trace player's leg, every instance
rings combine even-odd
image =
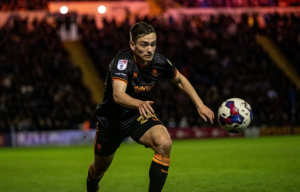
[[[125,137],[123,132],[119,131],[115,131],[110,127],[109,126],[109,122],[103,118],[102,119],[98,118],[97,128],[95,137],[94,150],[94,159],[93,163],[89,166],[87,181],[87,192],[94,192],[98,191],[99,186],[98,184],[102,177],[109,167],[111,163],[115,153],[117,149],[120,145]]]
[[[98,191],[99,186],[98,184],[99,182],[102,178],[105,172],[106,172],[110,165],[113,159],[114,155],[114,154],[106,156],[100,156],[96,154],[94,154],[94,159],[93,163],[89,166],[88,172],[87,183],[87,192],[94,192]]]
[[[155,125],[146,132],[144,134],[140,139],[139,142],[140,143],[151,148],[155,151],[155,154],[152,161],[149,172],[150,182],[149,188],[149,192],[160,192],[162,189],[165,183],[168,174],[168,170],[170,162],[170,153],[172,145],[172,142],[169,134],[165,127],[162,125]]]

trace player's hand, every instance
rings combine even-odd
[[[141,115],[145,118],[146,118],[147,120],[148,116],[152,116],[154,113],[154,111],[150,104],[152,104],[155,102],[151,101],[142,101],[138,106],[138,107],[140,114]]]
[[[207,117],[210,121],[212,125],[213,123],[214,115],[213,111],[203,104],[204,105],[199,106],[201,107],[196,107],[198,108],[198,112],[199,114],[206,123],[207,121]]]

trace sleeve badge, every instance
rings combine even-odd
[[[117,67],[119,71],[120,70],[125,70],[127,68],[128,60],[119,60],[118,63]]]

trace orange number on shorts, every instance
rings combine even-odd
[[[155,114],[151,115],[148,115],[148,117],[146,120],[143,116],[139,116],[137,119],[137,121],[141,122],[139,123],[142,124],[148,121],[149,118],[155,118],[152,120],[154,120],[158,119]]]

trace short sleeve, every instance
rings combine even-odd
[[[111,65],[111,75],[112,81],[115,80],[117,80],[125,82],[127,84],[128,84],[129,68],[129,61],[126,59],[119,59],[115,58]]]
[[[172,79],[176,78],[177,74],[177,70],[175,66],[167,59],[165,57],[164,61],[165,59],[164,66],[165,66],[164,69],[164,77],[171,79]]]

